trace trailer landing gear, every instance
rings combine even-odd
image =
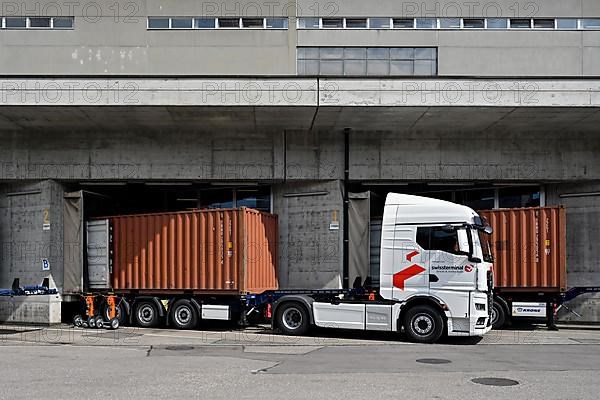
[[[96,328],[100,329],[104,328],[111,329],[118,329],[119,325],[119,320],[117,317],[116,304],[117,296],[113,295],[102,295],[86,294],[82,296],[85,306],[85,316],[78,314],[73,318],[73,323],[75,327],[92,328]],[[103,303],[106,303],[107,311],[105,317],[99,315],[96,311],[102,308],[97,306]]]

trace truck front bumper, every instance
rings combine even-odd
[[[487,333],[492,329],[490,322],[488,295],[482,292],[470,292],[470,310],[468,318],[459,318],[448,315],[448,336],[482,336]]]

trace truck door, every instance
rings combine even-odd
[[[438,226],[439,227],[418,228],[423,230],[421,236],[426,235],[427,230],[429,234],[428,252],[429,250],[429,287],[431,292],[460,291],[467,292],[474,289],[476,270],[476,264],[469,262],[469,241],[467,231],[464,227]]]

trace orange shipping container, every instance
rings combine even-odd
[[[109,217],[113,232],[113,261],[112,286],[113,290],[160,291],[185,291],[193,293],[257,293],[278,288],[277,273],[277,216],[246,208],[234,209],[204,210],[184,212],[131,215]]]
[[[481,211],[480,215],[486,218],[494,231],[492,235],[492,249],[494,257],[494,285],[501,290],[557,292],[566,290],[566,217],[565,208],[561,206],[554,207],[542,207]]]

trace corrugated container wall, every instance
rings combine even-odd
[[[494,271],[495,287],[502,289],[540,291],[564,291],[566,287],[566,214],[563,206],[544,207],[513,209],[502,209],[480,212],[488,221],[493,228],[492,241],[492,247],[494,258]]]
[[[258,293],[268,290],[277,289],[277,216],[245,208],[214,210],[119,216],[109,217],[113,230],[113,263],[112,286],[114,290],[137,290],[141,291],[162,290],[186,290],[196,292]]]

